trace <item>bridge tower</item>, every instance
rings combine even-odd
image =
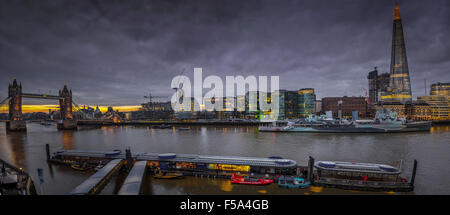
[[[26,129],[26,122],[23,120],[22,115],[22,88],[21,84],[17,84],[16,78],[15,80],[14,78],[13,85],[9,84],[8,89],[8,97],[10,98],[9,103],[9,122],[6,123],[6,127],[8,131],[25,131]]]
[[[72,91],[68,89],[66,84],[65,84],[63,89],[59,91],[59,96],[62,98],[59,100],[60,106],[60,110],[62,122],[58,124],[58,129],[76,129],[77,127],[77,122],[74,120],[72,110]]]

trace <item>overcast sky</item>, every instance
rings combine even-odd
[[[367,73],[377,66],[380,72],[389,72],[394,4],[394,0],[298,0],[288,1],[238,0],[234,1],[186,0],[182,1],[68,0],[51,1],[17,0],[1,0],[0,5],[0,90],[0,101],[7,96],[7,86],[15,77],[22,83],[24,92],[56,93],[66,82],[73,92],[74,100],[80,104],[138,104],[144,101],[142,97],[150,92],[154,95],[171,96],[173,92],[170,87],[171,79],[185,69],[186,76],[192,76],[194,67],[203,67],[203,76],[218,75],[224,79],[225,75],[280,75],[280,88],[291,90],[314,87],[318,98],[333,96],[363,96],[368,85]],[[414,97],[424,95],[424,78],[430,84],[437,81],[450,82],[449,0],[401,0],[400,5],[403,22],[412,88]]]

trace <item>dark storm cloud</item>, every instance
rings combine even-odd
[[[88,1],[70,0],[56,1],[0,1],[0,86],[4,87],[0,94],[0,99],[7,96],[6,86],[15,77],[21,81],[25,92],[55,92],[66,83],[73,89],[75,99],[78,103],[101,104],[136,104],[143,101],[142,96],[150,91],[155,95],[171,95],[170,85],[172,78],[186,68],[185,75],[192,76],[194,67],[202,67],[204,76],[211,75],[280,75],[280,88],[293,90],[308,87],[315,88],[319,98],[327,96],[362,95],[367,87],[367,73],[376,66],[383,72],[389,72],[393,8],[393,0],[373,1],[368,0],[264,1],[107,1],[96,0]],[[414,97],[424,93],[423,79],[427,78],[428,83],[439,81],[450,81],[449,70],[450,64],[449,29],[448,0],[425,1],[405,0],[400,2]]]

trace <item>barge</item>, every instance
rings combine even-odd
[[[319,186],[332,187],[343,189],[371,191],[384,191],[407,192],[412,191],[414,188],[413,184],[417,163],[415,160],[412,181],[411,183],[400,176],[401,171],[397,168],[389,165],[381,164],[377,164],[331,161],[317,161],[314,165],[317,171],[314,180],[314,184]]]

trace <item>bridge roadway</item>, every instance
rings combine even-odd
[[[57,99],[55,100],[63,99],[63,97],[61,96],[54,95],[42,94],[26,93],[22,93],[22,98],[33,98],[50,99]]]
[[[119,170],[123,163],[123,159],[115,159],[109,162],[102,168],[93,175],[91,176],[81,184],[76,187],[75,189],[70,192],[70,195],[85,195],[98,194],[103,188],[107,183],[114,173]]]
[[[144,180],[147,167],[147,161],[137,161],[129,173],[126,179],[118,193],[118,195],[139,195],[142,189],[143,180]]]

